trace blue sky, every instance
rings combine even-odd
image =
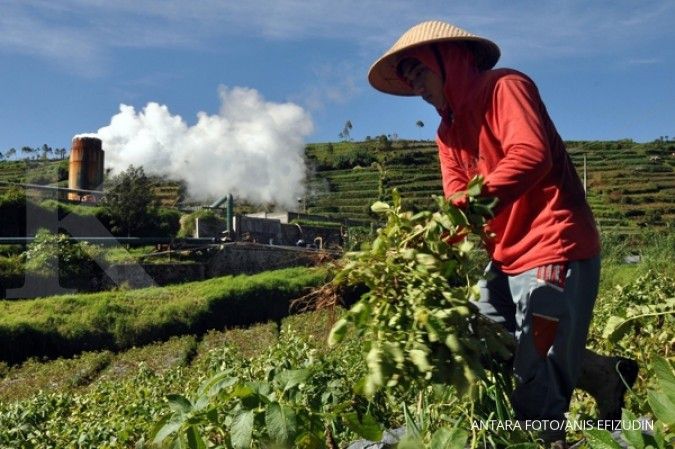
[[[65,0],[0,0],[0,151],[46,143],[54,147],[68,147],[74,134],[95,132],[109,124],[124,103],[140,111],[151,101],[167,107],[172,116],[180,116],[189,127],[197,122],[197,113],[217,114],[222,107],[219,89],[254,88],[267,103],[295,103],[305,110],[313,126],[302,134],[305,142],[336,141],[346,119],[352,120],[352,138],[395,133],[402,137],[432,139],[438,121],[434,111],[420,100],[384,95],[370,88],[365,77],[369,67],[407,28],[423,20],[442,19],[494,40],[503,52],[498,66],[520,69],[534,78],[563,139],[600,140],[628,138],[646,142],[664,135],[675,136],[675,1],[591,1],[486,1],[316,0],[233,1]],[[414,125],[418,119],[427,124],[422,130]]]

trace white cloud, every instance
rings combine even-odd
[[[88,39],[86,34],[76,27],[46,23],[43,19],[35,15],[25,14],[15,5],[11,3],[3,6],[3,13],[0,17],[0,50],[31,55],[52,61],[63,67],[84,75],[96,75],[100,72],[104,63],[103,53],[104,49],[94,40]]]
[[[252,0],[245,2],[210,0],[187,2],[183,0],[61,0],[57,2],[42,0],[8,0],[3,3],[3,17],[0,21],[0,48],[37,55],[63,64],[73,58],[82,62],[104,58],[109,48],[124,47],[153,48],[206,47],[222,40],[255,37],[274,40],[341,39],[359,43],[369,59],[387,48],[404,29],[420,20],[437,19],[446,20],[493,39],[501,46],[508,61],[547,59],[584,55],[619,55],[634,48],[650,48],[649,43],[674,41],[675,2],[618,0],[589,2],[584,0],[499,2],[484,0],[469,2],[386,0],[345,0],[337,2],[330,0]]]

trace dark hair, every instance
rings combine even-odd
[[[436,43],[430,45],[431,50],[433,53],[440,72],[441,79],[445,82],[446,77],[445,68],[440,51]],[[403,74],[402,68],[405,63],[409,63],[422,64],[418,59],[413,57],[408,56],[401,59],[397,65],[396,72],[399,77],[403,79]]]
[[[404,64],[412,64],[414,68],[415,67],[420,64],[423,64],[417,58],[411,57],[405,57],[399,61],[396,67],[396,72],[398,76],[402,79],[404,79],[403,68]]]

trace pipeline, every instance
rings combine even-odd
[[[148,245],[169,244],[206,245],[220,243],[215,237],[211,238],[182,238],[176,239],[168,237],[69,237],[70,243],[86,242],[105,246],[124,245]],[[0,245],[26,245],[33,242],[34,236],[27,237],[0,237]]]

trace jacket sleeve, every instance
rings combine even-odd
[[[468,179],[466,173],[460,165],[456,157],[442,140],[438,137],[436,138],[439,154],[439,159],[441,171],[443,188],[445,198],[448,199],[458,192],[465,190],[468,182]]]
[[[552,168],[552,157],[546,133],[544,107],[534,84],[528,78],[508,78],[498,80],[493,96],[488,121],[495,135],[499,139],[504,156],[490,173],[486,176],[483,195],[498,198],[498,210],[512,203],[540,181]]]

